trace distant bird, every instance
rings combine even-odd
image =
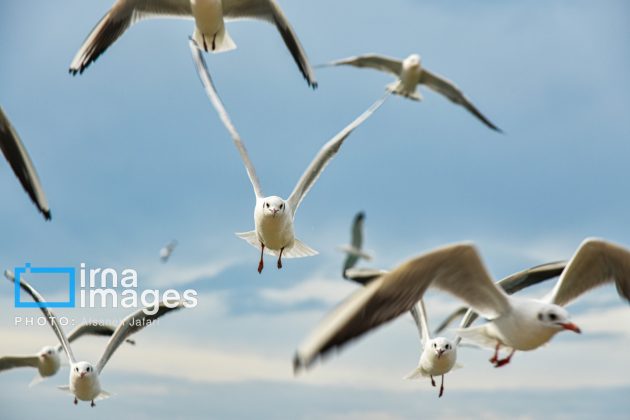
[[[160,258],[163,263],[165,263],[168,261],[178,244],[178,240],[172,240],[172,241],[163,247],[160,251]]]
[[[97,24],[88,36],[72,61],[69,71],[74,75],[82,72],[103,53],[130,27],[138,21],[151,18],[169,18],[194,19],[196,24],[193,37],[205,51],[215,53],[232,50],[236,47],[225,27],[225,20],[252,19],[265,21],[275,25],[303,75],[311,87],[317,87],[315,76],[304,51],[291,25],[275,0],[117,0],[109,11]]]
[[[458,330],[458,334],[479,344],[494,347],[496,352],[490,360],[497,368],[509,362],[515,350],[532,350],[546,343],[558,332],[568,330],[579,333],[580,329],[569,320],[569,316],[563,306],[594,287],[610,282],[615,282],[619,294],[625,299],[630,301],[630,250],[599,239],[589,239],[584,241],[571,260],[550,296],[543,300],[523,298],[508,295],[493,283],[475,247],[469,244],[457,244],[441,248],[406,262],[391,272],[379,277],[352,295],[330,313],[315,329],[299,348],[294,359],[294,370],[310,366],[315,360],[333,349],[338,349],[348,342],[410,310],[423,296],[428,287],[432,286],[447,292],[464,301],[477,312],[490,321],[482,326]],[[499,359],[499,350],[502,345],[512,350],[507,358]]]
[[[359,212],[354,219],[351,231],[351,244],[339,246],[339,249],[347,254],[344,264],[342,272],[343,277],[346,278],[346,270],[354,267],[360,259],[364,259],[368,261],[372,259],[371,255],[362,251],[363,241],[363,226],[365,218],[365,214],[363,212]]]
[[[44,216],[45,220],[51,220],[51,212],[45,194],[34,166],[29,155],[20,138],[1,107],[0,108],[0,148],[11,167],[14,173],[33,202]]]
[[[567,265],[567,261],[560,261],[540,265],[527,269],[511,275],[497,282],[496,285],[501,287],[507,294],[511,295],[523,289],[540,283],[556,277],[560,276]],[[436,329],[434,334],[441,334],[452,322],[461,317],[464,318],[459,328],[464,328],[469,326],[475,321],[478,316],[473,310],[465,306],[459,308],[449,315]]]
[[[331,160],[336,154],[347,137],[382,105],[388,95],[375,102],[370,108],[325,144],[311,163],[295,187],[289,198],[285,200],[277,196],[264,196],[254,167],[239,135],[231,121],[214,86],[204,60],[194,40],[190,39],[190,46],[193,58],[201,81],[209,97],[239,152],[244,164],[256,196],[256,203],[254,211],[255,230],[236,234],[261,252],[258,268],[260,274],[264,268],[263,253],[278,256],[277,265],[278,269],[282,268],[282,257],[289,258],[296,258],[316,255],[317,252],[296,238],[294,234],[294,220],[295,214],[301,202]]]
[[[464,107],[490,128],[499,132],[503,132],[482,114],[453,82],[429,71],[421,65],[421,57],[417,54],[413,54],[403,60],[388,57],[375,54],[368,54],[360,56],[356,56],[331,62],[317,67],[325,67],[347,65],[362,68],[371,68],[397,76],[397,81],[387,85],[387,89],[394,93],[416,101],[421,101],[422,97],[417,89],[417,85],[424,85],[446,97],[454,103]]]
[[[85,401],[91,401],[91,407],[95,406],[94,401],[107,398],[111,395],[101,388],[99,377],[103,369],[113,354],[124,341],[131,335],[139,331],[170,311],[182,309],[184,305],[182,301],[161,303],[156,312],[148,315],[145,311],[152,312],[152,308],[143,308],[131,314],[121,321],[111,337],[99,361],[95,366],[87,362],[77,362],[72,352],[68,339],[64,333],[57,319],[47,307],[40,307],[60,342],[70,362],[70,368],[69,385],[58,388],[68,391],[74,395],[74,404],[78,404],[78,400]],[[38,303],[45,303],[44,299],[32,286],[20,278],[20,287],[25,291]]]
[[[436,386],[434,376],[441,376],[441,383],[438,397],[442,397],[444,390],[444,375],[452,370],[456,366],[457,358],[457,347],[459,340],[452,341],[442,337],[430,338],[429,330],[425,306],[421,299],[411,310],[415,322],[418,328],[423,349],[417,368],[404,378],[407,379],[419,379],[423,377],[430,377],[432,386]]]

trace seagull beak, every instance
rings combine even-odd
[[[80,378],[83,378],[85,376],[86,372],[81,372],[80,374]]]
[[[444,350],[440,349],[441,350],[437,350],[437,355],[438,359],[441,357],[444,352]]]
[[[569,322],[567,323],[560,323],[560,324],[564,329],[569,330],[570,330],[576,333],[581,334],[581,331],[579,327],[573,323]]]

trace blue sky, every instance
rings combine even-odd
[[[196,288],[200,293],[199,308],[167,317],[158,327],[141,332],[136,348],[115,355],[104,379],[117,396],[89,412],[99,418],[144,409],[154,418],[171,414],[166,407],[177,407],[178,415],[220,418],[416,418],[424,409],[438,417],[458,417],[472,403],[480,417],[507,416],[621,417],[628,409],[629,369],[630,313],[611,288],[602,289],[572,308],[577,322],[589,327],[592,335],[559,335],[547,348],[515,357],[513,365],[497,372],[488,366],[486,352],[461,351],[464,368],[447,376],[447,394],[439,401],[427,382],[409,383],[399,379],[416,365],[419,345],[409,318],[396,321],[296,380],[290,374],[292,352],[320,318],[355,287],[338,278],[342,259],[334,247],[347,241],[350,221],[358,210],[366,211],[366,247],[376,252],[375,266],[388,268],[416,254],[449,242],[472,240],[478,244],[492,273],[499,277],[535,264],[569,257],[585,236],[600,236],[630,246],[630,198],[627,191],[630,127],[628,22],[630,6],[624,1],[387,1],[279,0],[314,64],[370,51],[403,58],[414,51],[422,55],[424,66],[455,81],[482,112],[507,133],[499,136],[444,98],[425,90],[422,104],[393,97],[349,139],[300,207],[296,226],[297,236],[322,254],[313,258],[287,261],[282,272],[269,265],[260,277],[256,272],[257,252],[232,233],[252,229],[253,194],[238,155],[200,86],[186,45],[192,21],[158,20],[137,24],[81,76],[71,77],[66,69],[83,39],[111,5],[111,0],[34,1],[1,3],[0,10],[0,102],[29,149],[49,199],[54,221],[45,224],[4,162],[0,162],[1,266],[48,265],[136,268],[142,288]],[[274,28],[260,22],[237,22],[227,25],[239,49],[207,58],[219,91],[248,148],[266,193],[287,196],[320,146],[379,97],[391,77],[368,70],[345,68],[317,70],[319,90],[309,90]],[[52,418],[67,418],[85,412],[52,386],[64,382],[66,371],[35,389],[26,389],[32,372],[16,371],[0,375],[0,414],[29,417],[43,413]],[[11,284],[1,284],[0,354],[29,353],[55,340],[48,328],[15,328]],[[429,316],[433,325],[457,302],[438,294],[429,296]],[[127,311],[110,308],[105,310],[69,309],[72,317],[123,317]],[[158,249],[174,237],[181,242],[168,266],[159,264]],[[78,345],[79,352],[96,360],[104,343],[97,338]],[[163,342],[183,361],[164,355]],[[542,296],[549,284],[529,293]],[[521,403],[523,392],[532,404]]]

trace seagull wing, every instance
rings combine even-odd
[[[614,282],[620,296],[630,302],[630,250],[615,244],[599,239],[587,239],[580,246],[568,264],[548,299],[552,303],[564,306],[593,288],[609,283]]]
[[[469,244],[457,244],[444,247],[415,258],[401,265],[394,270],[378,278],[353,294],[332,311],[314,330],[298,349],[294,361],[294,370],[310,366],[318,358],[333,349],[338,349],[350,341],[410,310],[423,296],[428,287],[432,286],[448,292],[463,300],[488,317],[494,318],[510,310],[510,305],[506,295],[494,285],[475,247]]]
[[[82,72],[102,54],[130,27],[139,21],[144,19],[158,17],[170,17],[193,18],[190,0],[117,0],[113,6],[97,24],[85,40],[71,63],[69,71],[74,75]]]
[[[438,335],[442,333],[448,326],[458,318],[463,316],[468,312],[468,308],[464,306],[459,308],[448,316],[434,331],[434,335]]]
[[[70,363],[74,364],[76,361],[71,349],[69,342],[55,316],[47,307],[40,306],[40,309],[47,319],[58,339],[70,362]],[[45,299],[29,284],[24,279],[20,279],[19,283],[20,287],[32,297],[34,301],[40,304],[46,303]],[[13,273],[7,270],[4,275],[10,280],[15,283],[16,281]]]
[[[229,133],[241,157],[257,198],[263,198],[263,195],[259,180],[244,144],[240,136],[232,122],[223,104],[213,83],[204,58],[194,40],[190,39],[189,43],[192,55],[199,77],[204,88],[213,105],[225,127]]]
[[[364,212],[359,212],[355,217],[352,228],[351,237],[351,243],[353,247],[357,250],[361,250],[363,243],[363,228],[365,216]]]
[[[327,64],[324,66],[333,66],[348,65],[361,68],[370,68],[395,75],[395,76],[399,77],[402,71],[402,61],[397,59],[375,54],[368,54],[364,55],[351,57],[334,61]]]
[[[421,339],[422,346],[425,347],[428,343],[430,339],[429,330],[426,312],[425,305],[422,299],[412,307],[410,311],[418,329],[419,334]]]
[[[51,219],[51,215],[49,206],[38,176],[34,166],[23,144],[11,123],[0,106],[0,148],[12,168],[14,173],[19,180],[22,186],[47,221]]]
[[[470,102],[459,88],[451,81],[432,73],[423,68],[420,79],[420,83],[424,84],[431,89],[445,96],[451,101],[464,107],[490,128],[496,131],[503,132],[489,120]]]
[[[108,337],[112,336],[115,330],[113,326],[108,325],[90,324],[80,324],[68,334],[68,342],[72,343],[72,342],[81,337],[85,335],[104,336]],[[134,340],[126,340],[130,344],[135,344]],[[57,350],[58,352],[62,351],[62,347],[60,345]]]
[[[311,188],[315,183],[325,168],[336,154],[345,140],[354,130],[364,122],[382,105],[389,95],[389,92],[373,104],[362,114],[324,145],[301,177],[287,201],[294,216],[301,202]]]
[[[312,88],[316,88],[317,84],[314,72],[310,65],[305,52],[298,38],[285,15],[275,0],[223,0],[223,11],[225,19],[241,19],[248,18],[266,21],[275,25],[304,77]]]
[[[387,273],[387,271],[374,269],[364,268],[352,268],[344,271],[344,278],[348,279],[360,284],[365,285],[373,281]]]
[[[162,316],[172,311],[184,308],[183,300],[178,302],[161,303],[156,313],[148,315],[145,311],[146,307],[131,314],[121,321],[111,337],[97,365],[97,371],[99,375],[113,354],[123,342],[127,340],[129,336],[136,333],[146,327],[150,325],[156,320]]]
[[[0,372],[3,371],[15,368],[24,367],[38,367],[38,358],[37,354],[32,356],[10,356],[0,357]]]

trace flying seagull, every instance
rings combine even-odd
[[[243,143],[219,97],[200,51],[197,47],[195,41],[191,39],[190,46],[193,58],[201,81],[209,97],[239,152],[254,190],[256,201],[254,212],[255,230],[236,234],[260,251],[260,258],[257,272],[261,273],[264,267],[263,253],[278,256],[277,265],[278,269],[282,268],[282,257],[289,258],[296,258],[312,256],[318,253],[296,238],[293,227],[295,214],[301,202],[331,160],[336,154],[346,138],[378,109],[387,98],[387,94],[377,101],[366,111],[326,143],[318,153],[298,182],[289,198],[285,200],[277,196],[264,196],[256,172]]]
[[[431,338],[429,331],[426,310],[422,299],[410,310],[418,329],[421,339],[421,343],[423,348],[417,368],[404,378],[407,379],[419,379],[423,377],[430,377],[432,386],[436,386],[434,376],[441,376],[441,383],[438,397],[442,397],[444,390],[444,375],[452,370],[456,366],[458,341],[452,341],[446,338],[442,337]]]
[[[70,347],[69,340],[64,333],[57,319],[47,307],[41,306],[40,309],[47,319],[58,339],[70,362],[70,368],[69,385],[59,388],[71,392],[74,396],[74,405],[79,401],[91,401],[91,407],[95,406],[94,400],[109,398],[110,394],[101,388],[99,377],[103,369],[113,354],[124,341],[131,335],[139,331],[170,311],[178,310],[184,307],[183,301],[162,302],[156,312],[150,315],[145,310],[154,308],[143,308],[131,314],[122,320],[112,335],[100,359],[96,365],[83,361],[77,362]],[[38,303],[45,303],[44,298],[31,286],[26,281],[19,279],[20,287],[25,291]]]
[[[386,86],[389,91],[413,100],[419,101],[423,99],[417,88],[418,85],[424,85],[430,89],[445,96],[454,103],[464,107],[488,127],[498,132],[503,132],[482,114],[453,82],[429,71],[421,65],[421,57],[417,54],[413,54],[401,61],[397,59],[375,54],[367,54],[330,62],[319,67],[325,67],[347,65],[363,68],[371,68],[394,75],[398,79]]]
[[[579,333],[580,329],[570,321],[567,311],[562,307],[585,292],[604,283],[615,282],[619,294],[625,299],[630,301],[630,251],[617,245],[598,239],[587,239],[582,244],[565,269],[553,292],[546,299],[540,300],[510,296],[494,284],[475,247],[470,244],[455,244],[438,249],[404,263],[391,272],[379,277],[352,295],[328,315],[314,330],[298,349],[294,361],[294,370],[312,365],[316,359],[411,309],[422,297],[429,286],[443,290],[466,302],[472,309],[490,321],[479,327],[458,330],[458,334],[479,344],[494,347],[495,355],[489,360],[496,366],[503,366],[509,362],[515,350],[533,350],[546,343],[558,332],[568,330]],[[512,350],[507,358],[499,359],[498,354],[501,345]]]
[[[85,40],[71,63],[69,72],[74,75],[81,73],[113,44],[131,26],[141,20],[152,18],[169,18],[194,19],[196,24],[193,36],[197,43],[206,51],[218,53],[236,48],[225,27],[225,21],[243,19],[252,19],[264,21],[275,25],[303,75],[311,87],[316,88],[317,84],[314,73],[309,63],[306,55],[291,25],[275,0],[117,0],[112,7],[97,24]]]
[[[20,138],[1,107],[0,108],[0,148],[6,159],[12,168],[14,173],[33,202],[44,216],[45,220],[51,220],[51,214],[49,206],[38,176],[30,157]]]
[[[178,244],[177,240],[172,240],[172,241],[163,247],[160,251],[160,258],[163,263],[165,263],[168,261]]]
[[[523,289],[540,283],[556,277],[560,276],[567,265],[567,261],[560,261],[540,265],[527,269],[511,275],[497,282],[496,285],[501,287],[507,294],[511,295]],[[464,328],[470,326],[477,319],[478,315],[471,309],[465,306],[459,308],[449,315],[436,329],[434,334],[440,334],[454,321],[462,316],[463,318],[459,328]]]
[[[344,264],[342,272],[343,277],[346,278],[346,270],[353,268],[360,259],[364,259],[369,261],[373,258],[362,250],[363,240],[363,226],[365,218],[365,214],[363,212],[359,212],[354,219],[351,231],[351,244],[342,245],[339,249],[347,254]]]

